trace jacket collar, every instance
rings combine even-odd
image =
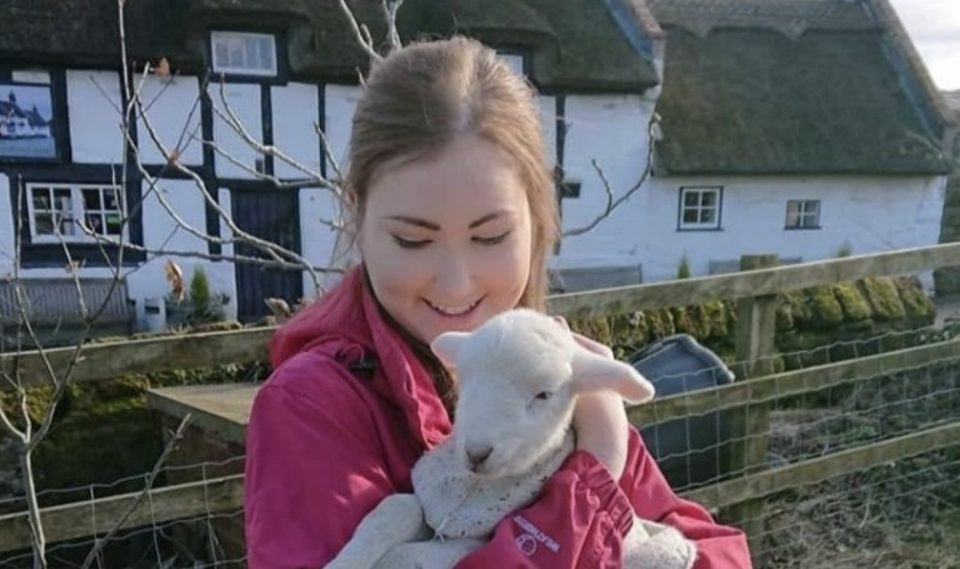
[[[388,319],[367,282],[362,264],[349,270],[341,281],[333,289],[278,330],[270,342],[271,361],[275,370],[286,360],[298,353],[312,349],[329,340],[344,340],[359,347],[365,358],[374,357],[376,369],[371,378],[372,387],[384,398],[400,410],[410,430],[425,450],[433,447],[449,435],[452,429],[449,416],[437,392],[432,378],[410,344]]]

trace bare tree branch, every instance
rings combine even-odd
[[[168,161],[169,166],[175,170],[188,176],[200,191],[209,207],[213,208],[221,219],[225,222],[237,241],[252,245],[260,249],[277,261],[282,261],[278,254],[283,254],[301,264],[300,268],[308,272],[317,290],[322,290],[319,277],[307,260],[300,255],[268,241],[256,237],[240,229],[235,223],[231,217],[210,194],[203,179],[194,171],[184,166],[177,160],[170,160],[170,154],[160,140],[149,118],[145,114],[141,114],[142,122],[152,141]],[[183,223],[184,228],[202,239],[209,240],[213,238],[183,222],[179,217],[173,214],[178,223]],[[144,177],[153,181],[154,179],[146,170],[138,158],[137,165],[139,170]],[[170,214],[172,210],[168,204],[165,208]],[[162,196],[158,193],[158,197],[162,202]]]
[[[643,170],[636,183],[619,197],[615,200],[611,184],[596,159],[592,159],[591,163],[601,180],[606,194],[606,204],[602,212],[595,217],[591,222],[583,226],[563,232],[562,237],[571,237],[584,234],[592,230],[608,217],[622,204],[641,188],[648,178],[652,168],[652,161],[654,149],[655,135],[658,128],[659,115],[653,113],[648,124],[648,131],[647,152]]]
[[[324,155],[334,172],[336,178],[339,182],[335,184],[338,189],[338,194],[342,195],[342,188],[338,185],[343,182],[344,178],[339,162],[334,155],[328,139],[325,133],[318,123],[314,123],[315,131],[320,139],[321,144]]]
[[[403,48],[396,24],[397,11],[402,7],[404,0],[381,0],[381,6],[385,16],[387,24],[387,40],[391,50],[399,49]]]
[[[342,12],[347,18],[354,33],[355,38],[361,47],[373,61],[378,61],[382,60],[382,56],[378,53],[374,47],[372,38],[366,26],[361,26],[347,3],[347,0],[339,0],[339,4]]]
[[[225,83],[220,81],[220,98],[224,105],[224,111],[213,105],[213,110],[223,120],[243,139],[246,144],[261,154],[278,158],[302,173],[307,174],[310,178],[311,185],[319,185],[339,193],[339,186],[322,177],[319,173],[309,169],[284,153],[274,145],[265,145],[261,143],[249,133],[230,106],[225,93]],[[277,185],[283,184],[280,180],[256,171],[241,163],[224,152],[223,155],[236,165],[263,179],[269,179]],[[203,141],[216,148],[211,141]]]

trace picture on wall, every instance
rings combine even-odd
[[[29,85],[0,82],[0,160],[9,159],[54,159],[58,158],[51,89],[50,85]]]

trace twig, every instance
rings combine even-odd
[[[387,40],[391,50],[399,49],[403,48],[396,24],[396,18],[398,10],[402,7],[404,0],[381,0],[381,6],[385,16],[387,24]]]
[[[332,168],[337,179],[341,182],[344,180],[344,177],[338,161],[334,155],[328,139],[325,133],[318,123],[314,123],[315,130],[319,137],[324,154]],[[342,191],[339,191],[339,184],[336,184],[338,189],[338,194],[342,194]]]
[[[265,145],[261,143],[248,132],[236,115],[226,98],[225,90],[225,83],[220,81],[220,98],[224,105],[224,111],[213,104],[212,110],[223,120],[243,139],[246,144],[262,155],[275,157],[286,163],[302,173],[309,175],[312,185],[319,185],[337,191],[339,187],[312,170],[290,157],[273,145]],[[231,162],[251,173],[263,178],[269,178],[278,185],[283,184],[278,180],[256,171],[241,163],[231,156],[224,154]],[[210,144],[214,148],[212,141],[202,141],[206,144]]]
[[[563,232],[562,237],[572,237],[584,234],[592,230],[615,211],[619,206],[627,200],[642,187],[651,173],[656,129],[658,128],[658,115],[653,113],[648,124],[648,144],[644,169],[636,183],[617,199],[615,199],[611,185],[604,172],[595,159],[591,159],[591,164],[602,181],[606,196],[606,205],[603,211],[599,214],[589,223],[581,227]]]
[[[163,451],[156,461],[151,471],[148,475],[144,488],[130,506],[104,537],[96,539],[95,544],[81,565],[81,569],[88,569],[100,552],[104,548],[123,526],[126,521],[140,505],[153,488],[156,479],[166,463],[167,459],[183,436],[184,432],[193,416],[188,413],[182,420],[178,427],[164,447]]]
[[[354,34],[355,38],[362,48],[373,61],[378,61],[382,60],[382,56],[374,49],[372,39],[366,26],[361,26],[345,0],[339,0],[339,4],[342,12],[346,17]]]
[[[308,272],[317,289],[322,288],[317,273],[311,268],[311,264],[302,256],[268,241],[256,237],[240,229],[231,217],[210,194],[203,179],[194,171],[184,166],[177,160],[168,160],[168,164],[176,171],[185,174],[192,180],[203,196],[207,205],[213,209],[226,224],[235,237],[264,251],[276,260],[280,261],[279,252],[300,263],[302,268]],[[143,124],[152,141],[166,159],[170,156],[157,134],[149,118],[143,115]],[[203,239],[212,239],[208,235],[184,224],[185,229]],[[149,179],[153,179],[142,165],[140,160],[137,160],[138,167],[143,175]],[[169,207],[168,212],[173,209]]]

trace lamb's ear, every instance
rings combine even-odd
[[[432,352],[440,359],[443,364],[449,368],[455,367],[457,356],[463,344],[470,334],[466,332],[450,331],[437,336],[430,345]]]
[[[572,362],[573,374],[573,390],[577,393],[610,390],[617,392],[628,402],[632,404],[639,404],[652,399],[655,393],[655,388],[645,377],[629,364],[594,353],[578,345]]]

